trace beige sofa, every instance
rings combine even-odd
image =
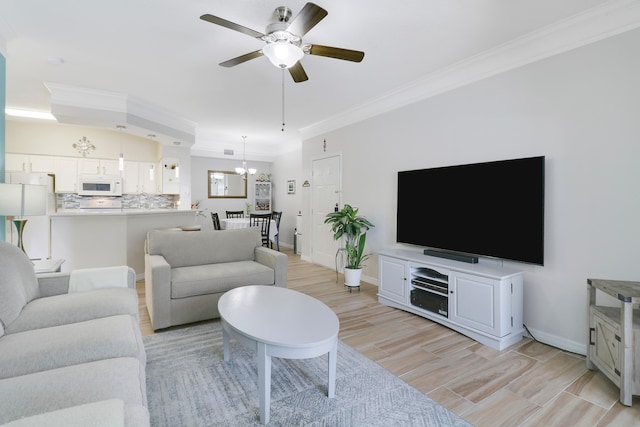
[[[109,282],[115,269],[83,270],[70,273],[58,273],[36,276],[32,264],[21,250],[6,242],[0,240],[0,424],[14,427],[60,425],[70,426],[107,425],[142,426],[150,425],[147,407],[145,369],[146,357],[138,322],[138,300],[135,288],[135,272],[126,266],[116,270],[119,281]],[[100,278],[95,282],[88,279],[94,272]],[[76,286],[77,291],[68,293],[71,284]],[[99,290],[94,288],[100,282]]]
[[[156,230],[148,232],[145,250],[145,297],[152,324],[153,330],[219,317],[217,306],[218,300],[226,291],[240,286],[253,285],[271,285],[286,287],[287,273],[287,255],[262,246],[260,232],[256,227],[230,230],[185,232],[177,231]]]

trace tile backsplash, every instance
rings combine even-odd
[[[178,207],[179,195],[167,195],[142,193],[140,194],[126,194],[120,197],[123,209],[173,209]],[[95,198],[105,198],[100,196],[81,196],[71,193],[57,193],[56,200],[57,209],[78,209],[80,206],[80,201]]]

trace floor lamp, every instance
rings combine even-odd
[[[47,187],[42,185],[12,184],[0,183],[0,216],[14,217],[13,222],[16,227],[18,235],[18,241],[17,246],[26,254],[23,243],[23,235],[27,220],[23,216],[37,216],[46,214],[46,207]]]

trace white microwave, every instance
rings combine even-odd
[[[120,176],[112,175],[79,175],[78,180],[78,195],[95,196],[122,196],[122,179]]]

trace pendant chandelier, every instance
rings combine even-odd
[[[235,170],[237,174],[241,175],[245,178],[245,180],[248,175],[254,175],[257,171],[257,169],[253,168],[247,168],[246,157],[246,136],[242,136],[243,140],[243,156],[242,167],[236,167]]]

